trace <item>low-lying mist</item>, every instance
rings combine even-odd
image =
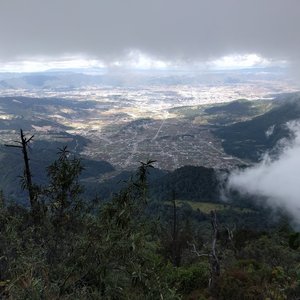
[[[300,225],[300,121],[294,121],[286,124],[293,134],[293,138],[289,140],[280,140],[279,147],[280,150],[276,157],[266,154],[261,162],[249,168],[232,172],[227,183],[229,188],[238,190],[240,193],[253,195],[262,196],[270,207],[277,209],[284,209],[293,217],[293,221]]]

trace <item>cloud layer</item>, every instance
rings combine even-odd
[[[252,167],[245,170],[232,173],[229,179],[229,187],[237,189],[242,193],[245,193],[262,196],[266,197],[267,204],[276,208],[283,208],[289,212],[294,218],[297,223],[300,224],[300,142],[300,122],[293,122],[287,125],[294,133],[295,139],[283,148],[281,153],[275,160],[271,160],[267,155],[262,162]]]
[[[217,0],[150,0],[53,0],[49,1],[33,0],[2,0],[0,4],[0,60],[5,61],[33,57],[72,55],[87,55],[93,58],[99,58],[109,61],[127,55],[130,50],[137,49],[160,60],[188,61],[212,59],[235,53],[255,53],[271,59],[281,60],[300,61],[300,41],[299,37],[300,19],[298,15],[300,8],[300,0],[254,0],[250,1],[232,0],[221,1]]]

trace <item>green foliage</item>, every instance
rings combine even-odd
[[[157,255],[155,242],[148,237],[147,223],[143,216],[143,208],[146,204],[147,178],[148,171],[152,166],[152,161],[142,163],[136,175],[119,194],[115,195],[111,201],[101,206],[91,214],[84,202],[80,201],[81,188],[78,182],[78,178],[82,168],[79,160],[71,157],[65,147],[59,154],[59,158],[48,169],[49,184],[40,196],[45,206],[45,212],[42,223],[38,226],[34,226],[30,221],[30,212],[19,206],[1,206],[1,210],[0,257],[0,268],[1,296],[8,295],[14,299],[83,299],[87,298],[102,299],[171,299],[176,299],[175,290],[168,285],[162,259]]]
[[[157,200],[161,200],[165,201],[170,198],[170,191],[174,191],[177,198],[187,200],[200,201],[207,201],[216,202],[219,197],[219,183],[218,176],[215,170],[211,168],[200,167],[192,166],[184,166],[153,181],[152,185],[150,187],[150,196]]]
[[[208,288],[208,282],[210,274],[209,273],[209,266],[208,262],[206,263],[199,263],[192,265],[183,267],[175,268],[170,273],[168,277],[173,286],[175,286],[177,291],[182,294],[185,295],[189,294],[195,290]]]
[[[292,296],[298,285],[296,277],[295,262],[299,260],[299,254],[288,247],[288,243],[285,239],[286,232],[280,232],[278,231],[269,236],[265,235],[255,239],[250,240],[242,247],[238,253],[239,258],[234,265],[227,269],[221,278],[219,285],[219,293],[220,299],[297,299]]]
[[[289,238],[289,244],[290,248],[295,249],[293,250],[297,250],[300,246],[300,233],[298,232],[294,233],[292,233]]]
[[[54,215],[57,215],[57,218],[63,218],[62,214],[65,214],[65,211],[75,207],[78,197],[82,192],[82,188],[79,182],[79,176],[83,169],[80,160],[76,158],[70,158],[70,154],[66,147],[65,147],[59,151],[59,158],[55,161],[47,168],[47,172],[49,180],[49,185],[45,192],[49,199],[50,206]]]
[[[250,229],[238,227],[232,234],[230,241],[225,226],[236,222],[238,216],[242,216],[244,223],[249,222],[248,215],[255,215],[252,211],[219,210],[220,223],[224,222],[224,228],[217,238],[217,247],[221,268],[220,275],[213,290],[207,287],[211,276],[209,256],[211,241],[211,227],[208,216],[185,203],[177,207],[176,239],[172,238],[172,212],[166,203],[151,201],[148,196],[149,183],[148,178],[153,161],[141,163],[136,173],[110,201],[98,203],[94,206],[83,198],[79,177],[83,169],[79,160],[63,148],[58,157],[47,169],[49,185],[39,188],[38,199],[43,211],[40,224],[33,224],[30,211],[23,206],[8,202],[0,193],[0,299],[139,299],[269,299],[297,299],[300,289],[300,255],[298,251],[298,234],[285,227],[271,231],[265,227],[264,232],[258,231],[252,226],[263,214],[256,214]],[[170,264],[174,244],[180,257],[180,267],[175,268]],[[159,210],[158,219],[153,215],[155,210]]]

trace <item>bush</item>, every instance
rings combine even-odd
[[[209,277],[210,276],[209,271],[209,267],[208,263],[201,263],[186,267],[181,267],[174,269],[169,275],[169,280],[172,286],[174,286],[177,291],[181,294],[186,295],[197,289],[204,289],[208,287]]]

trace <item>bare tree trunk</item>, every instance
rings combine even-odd
[[[27,150],[29,142],[33,139],[34,136],[31,136],[28,140],[25,136],[22,129],[20,129],[20,134],[21,142],[16,142],[21,145],[6,145],[4,146],[11,147],[20,148],[22,149],[24,165],[25,184],[27,191],[28,189],[29,199],[31,208],[31,212],[33,217],[34,223],[37,224],[38,223],[40,218],[39,213],[40,213],[37,198],[32,181],[32,176],[30,168],[28,152]]]
[[[212,236],[211,257],[210,255],[211,273],[211,277],[209,285],[210,289],[214,289],[216,286],[216,284],[220,275],[220,264],[217,253],[216,248],[217,239],[218,235],[218,226],[216,212],[215,210],[211,212],[211,222],[213,231]]]
[[[210,264],[210,271],[209,288],[212,292],[217,286],[218,280],[220,276],[220,262],[218,257],[217,248],[217,241],[219,233],[218,223],[217,220],[216,211],[214,210],[215,211],[211,211],[211,223],[213,231],[212,232],[211,250],[210,253],[201,253],[196,249],[196,245],[192,243],[188,243],[188,245],[192,247],[191,252],[195,254],[199,257],[208,257]]]
[[[28,153],[27,150],[28,142],[34,137],[32,136],[28,141],[25,137],[22,128],[20,131],[22,147],[23,158],[25,166],[25,171],[26,183],[28,190],[30,202],[32,210],[35,210],[37,206],[36,199],[33,188],[32,179],[32,175],[30,170]]]

